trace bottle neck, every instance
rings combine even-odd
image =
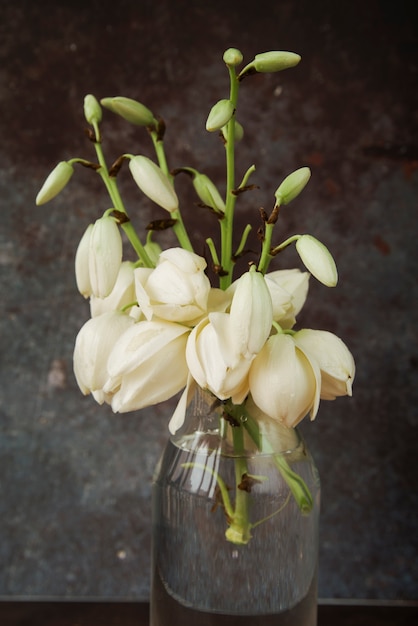
[[[304,452],[304,444],[297,430],[285,426],[265,415],[249,397],[243,405],[234,405],[228,401],[221,401],[208,391],[197,386],[187,408],[183,426],[171,437],[172,442],[177,446],[184,449],[195,450],[203,448],[211,450],[216,450],[227,456],[252,456],[260,454],[280,454],[291,455]]]

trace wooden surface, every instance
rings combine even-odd
[[[149,608],[147,603],[115,602],[33,602],[29,601],[15,602],[0,602],[0,625],[5,626],[148,626],[149,620]],[[367,605],[351,603],[343,604],[320,604],[318,610],[318,626],[415,626],[418,622],[418,604],[405,604],[393,605],[379,604]]]

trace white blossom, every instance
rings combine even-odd
[[[211,288],[209,279],[204,272],[207,263],[202,257],[181,248],[170,248],[161,253],[156,269],[140,268],[135,269],[136,296],[138,303],[147,319],[151,320],[154,316],[166,320],[192,325],[206,315],[208,299]]]
[[[332,332],[320,330],[302,329],[293,336],[297,346],[313,357],[318,362],[321,372],[321,399],[333,400],[338,396],[352,395],[352,385],[355,374],[355,364],[353,356],[343,341]]]
[[[124,313],[117,311],[110,311],[90,319],[84,324],[77,335],[73,357],[73,363],[75,376],[80,389],[84,395],[102,391],[104,385],[108,378],[107,363],[109,355],[115,343],[126,330],[134,324],[134,320]]]
[[[179,324],[163,321],[143,321],[136,323],[118,338],[108,358],[107,367],[109,377],[104,387],[104,391],[112,395],[112,409],[116,412],[126,412],[140,409],[161,402],[168,399],[177,393],[186,385],[188,372],[185,356],[186,343],[190,329]]]
[[[319,404],[320,382],[320,374],[319,367],[315,360],[310,360],[289,334],[279,333],[271,336],[257,356],[253,360],[249,374],[249,386],[252,397],[257,406],[269,416],[290,427],[294,427],[310,412],[311,419],[315,418]]]

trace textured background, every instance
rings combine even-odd
[[[274,190],[285,174],[302,165],[309,165],[314,175],[306,191],[282,216],[281,236],[310,231],[331,248],[339,266],[340,284],[333,291],[311,282],[310,298],[300,321],[303,326],[333,330],[347,342],[356,357],[358,369],[353,398],[324,403],[316,422],[303,427],[320,469],[323,486],[319,592],[321,597],[417,599],[417,365],[417,261],[418,125],[416,32],[407,1],[332,2],[183,0],[106,1],[45,0],[41,2],[0,0],[0,291],[0,596],[147,598],[149,589],[150,485],[153,468],[166,439],[169,404],[119,417],[81,396],[73,378],[71,361],[74,336],[88,315],[87,306],[76,291],[73,270],[74,251],[83,230],[109,206],[106,195],[92,172],[79,168],[69,187],[53,202],[37,209],[33,201],[47,173],[57,161],[75,156],[93,157],[92,147],[85,138],[82,105],[86,92],[99,96],[124,95],[141,100],[167,121],[166,143],[171,167],[193,165],[217,179],[223,172],[223,148],[204,128],[207,112],[216,100],[227,95],[228,82],[221,55],[228,46],[240,47],[247,62],[255,53],[271,49],[290,49],[304,57],[298,68],[279,74],[253,77],[242,84],[240,119],[247,131],[238,156],[239,172],[256,162],[258,191],[242,199],[243,218],[257,220],[258,206],[270,207]],[[151,154],[147,135],[108,114],[103,129],[109,162],[124,151]],[[151,204],[141,199],[127,174],[121,173],[123,194],[140,230],[155,213]],[[178,180],[188,223],[198,242],[212,226],[211,218],[196,211],[186,180]],[[284,267],[298,262],[293,253],[282,256]]]

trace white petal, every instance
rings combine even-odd
[[[111,292],[114,287],[119,271],[122,259],[122,241],[118,226],[113,218],[108,215],[96,220],[90,238],[89,261],[89,272],[92,291],[95,296],[102,298],[107,297]]]

